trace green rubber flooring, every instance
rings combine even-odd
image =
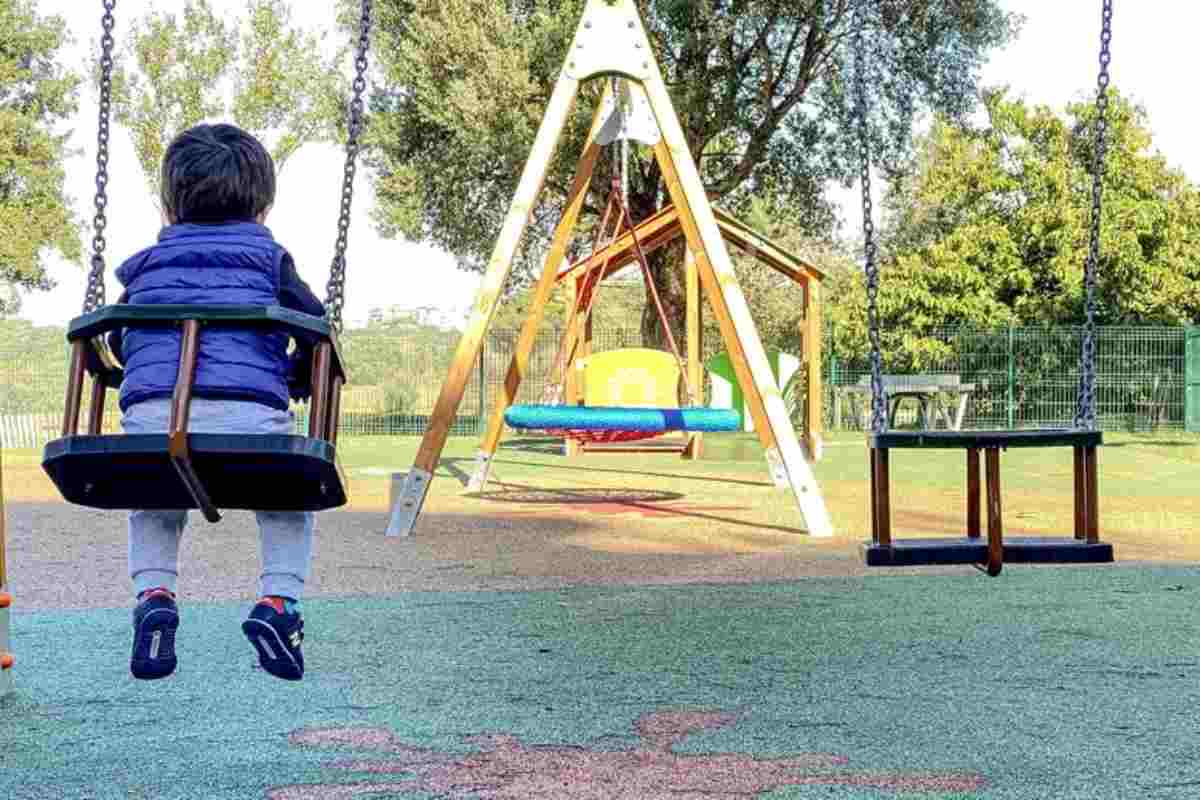
[[[1011,568],[996,581],[980,576],[829,578],[759,585],[602,587],[530,592],[408,593],[393,596],[314,598],[305,603],[308,673],[300,685],[276,681],[258,668],[239,628],[246,604],[184,604],[179,637],[180,670],[169,680],[142,684],[128,676],[129,609],[24,612],[13,616],[17,693],[0,702],[0,799],[366,798],[709,800],[713,798],[1087,798],[1194,798],[1200,795],[1200,571],[1189,567]]]

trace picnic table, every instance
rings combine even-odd
[[[889,428],[894,428],[896,415],[904,399],[914,399],[918,405],[918,426],[923,429],[935,429],[939,422],[948,430],[960,431],[970,396],[976,386],[972,383],[962,383],[959,374],[915,374],[911,375],[883,375],[882,380],[889,401],[888,418]],[[868,426],[871,394],[870,375],[865,375],[855,384],[836,387],[834,393],[835,421],[840,424],[842,400],[846,400],[860,427],[865,430]]]

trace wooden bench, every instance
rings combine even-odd
[[[945,430],[960,431],[970,396],[976,386],[972,383],[962,383],[959,374],[932,373],[931,374],[887,375],[881,376],[889,401],[888,418],[889,429],[894,426],[901,402],[906,399],[915,399],[918,404],[918,427],[922,429],[935,429],[940,421]],[[871,394],[871,376],[866,374],[855,384],[838,387],[835,393],[835,420],[840,422],[841,414],[839,395],[851,400],[858,425],[864,430],[869,427]],[[952,398],[947,407],[942,401],[947,397]]]

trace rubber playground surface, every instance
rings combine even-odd
[[[365,798],[707,800],[714,798],[1190,798],[1200,796],[1200,637],[1194,501],[1162,478],[1168,465],[1155,464],[1146,487],[1122,488],[1123,456],[1116,450],[1100,462],[1118,564],[1068,568],[1010,566],[996,580],[964,567],[867,574],[856,553],[856,455],[830,456],[820,476],[840,533],[829,541],[797,534],[776,491],[762,483],[761,466],[705,465],[687,472],[670,458],[634,477],[619,477],[600,456],[579,469],[509,453],[492,497],[460,498],[448,460],[415,538],[385,539],[387,472],[405,460],[356,459],[353,508],[320,516],[315,571],[305,603],[307,673],[299,685],[275,681],[260,670],[238,627],[249,605],[258,558],[252,516],[237,512],[215,528],[194,521],[184,544],[178,674],[164,681],[140,684],[127,675],[130,632],[123,517],[51,502],[32,471],[5,454],[17,693],[0,702],[0,798]],[[955,515],[962,504],[897,479],[898,493],[929,518],[897,515],[897,534]],[[1011,531],[1055,522],[1050,511],[1022,516],[1040,475],[1012,480]],[[1161,520],[1140,536],[1131,520]],[[1181,473],[1193,458],[1166,454]]]

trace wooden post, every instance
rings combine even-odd
[[[172,397],[168,427],[168,449],[171,462],[203,515],[211,523],[219,522],[221,517],[208,495],[191,460],[188,442],[189,417],[199,349],[200,322],[193,319],[183,320],[177,378]]]
[[[198,356],[200,323],[190,319],[182,321],[182,331],[177,378],[171,403],[168,427],[171,456],[187,457],[187,435],[191,401]]]
[[[880,546],[892,547],[890,509],[889,451],[885,448],[869,447],[871,459],[871,480],[874,542]]]
[[[869,480],[869,504],[872,541],[875,545],[879,545],[879,516],[878,512],[876,450],[868,445],[869,460],[868,464]]]
[[[674,204],[679,210],[681,223],[699,267],[701,282],[718,321],[739,382],[748,401],[751,413],[777,483],[781,477],[790,485],[809,534],[818,537],[832,537],[832,523],[810,466],[800,446],[744,297],[703,187],[660,75],[656,74],[643,87],[663,132],[663,140],[656,147],[656,154]]]
[[[1076,540],[1085,540],[1087,535],[1087,491],[1085,475],[1085,463],[1084,448],[1076,445],[1073,449],[1074,519],[1074,536]]]
[[[988,510],[988,559],[986,567],[988,574],[994,577],[1001,573],[1003,562],[1003,532],[999,454],[999,447],[989,447],[985,449],[986,471],[986,483]]]
[[[579,87],[579,81],[563,72],[558,78],[545,116],[540,127],[479,289],[470,319],[460,340],[447,378],[441,389],[413,465],[406,475],[390,516],[387,536],[411,535],[422,507],[484,336],[493,316],[510,273],[513,259],[530,215],[533,211],[548,169]]]
[[[557,276],[587,194],[595,168],[602,149],[594,140],[603,122],[603,99],[612,91],[606,86],[593,122],[571,189],[566,207],[557,227],[538,282],[535,287],[529,314],[523,324],[512,359],[507,370],[503,388],[497,398],[476,458],[476,465],[467,487],[467,492],[479,492],[484,489],[490,474],[491,463],[504,429],[504,414],[514,401],[528,367],[528,363],[544,314],[547,303],[555,289]]]
[[[86,342],[77,339],[72,345],[62,431],[62,437],[74,436],[78,434],[79,419],[81,408],[82,396],[85,373],[85,352]]]
[[[967,448],[967,538],[978,539],[981,535],[981,513],[980,502],[981,498],[980,485],[980,465],[979,450],[975,448]]]
[[[341,396],[344,380],[340,375],[334,378],[331,385],[327,433],[326,439],[332,444],[336,445],[340,426],[341,402]]]
[[[1098,479],[1097,448],[1093,446],[1084,447],[1085,461],[1086,511],[1086,540],[1088,544],[1099,544],[1098,521]]]
[[[98,374],[93,377],[88,419],[88,435],[100,435],[102,431],[107,387],[104,382],[102,375]]]
[[[571,323],[575,330],[565,332],[571,342],[565,367],[564,384],[564,401],[566,405],[579,405],[583,399],[583,389],[577,363],[578,359],[586,358],[591,352],[591,335],[592,331],[590,314],[583,313],[577,316]],[[583,448],[579,442],[566,436],[564,445],[565,457],[574,458],[583,454]],[[581,294],[585,291],[586,276],[581,276],[571,282],[573,304],[578,304]]]
[[[315,349],[313,355],[312,380],[312,392],[310,402],[309,429],[309,438],[329,439],[330,385],[332,348],[328,342],[321,342]]]
[[[704,373],[701,361],[702,353],[702,301],[699,274],[694,254],[688,249],[685,255],[686,301],[686,340],[688,379],[696,395],[696,402],[700,405],[704,405]],[[698,460],[702,457],[703,434],[699,432],[689,433],[682,457],[686,460]]]

